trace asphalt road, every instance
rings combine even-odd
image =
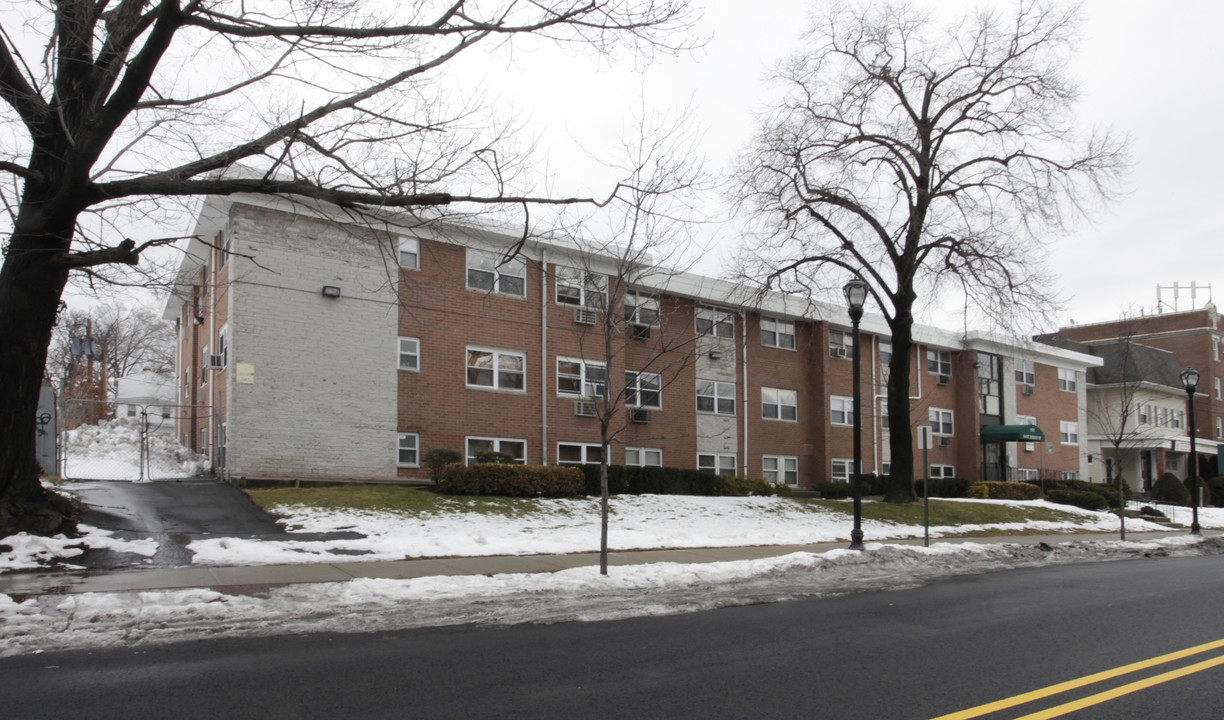
[[[445,628],[362,635],[322,635],[200,642],[148,648],[30,655],[0,659],[0,692],[6,717],[21,718],[590,718],[933,718],[1224,638],[1224,556],[1132,560],[1003,572],[941,581],[923,588],[724,609],[686,615],[591,623]],[[1018,719],[1040,710],[1180,669],[1188,674],[1075,712],[1074,719],[1215,718],[1224,713],[1224,645],[981,717]],[[1193,672],[1196,663],[1215,660],[1220,664]]]

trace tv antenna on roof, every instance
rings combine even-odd
[[[1160,314],[1166,311],[1177,312],[1181,311],[1181,295],[1188,291],[1189,297],[1189,306],[1185,310],[1192,310],[1198,307],[1198,295],[1205,290],[1208,303],[1212,302],[1211,284],[1202,284],[1192,281],[1186,286],[1175,281],[1171,286],[1157,285],[1157,313]],[[1166,291],[1171,291],[1172,300],[1171,304],[1164,299]]]

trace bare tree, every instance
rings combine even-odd
[[[586,198],[549,198],[514,192],[512,167],[498,151],[502,130],[483,121],[468,104],[449,114],[438,70],[462,53],[526,36],[643,56],[691,45],[687,0],[412,0],[400,3],[347,0],[273,0],[256,4],[227,0],[64,0],[54,3],[25,3],[5,16],[0,41],[0,95],[6,106],[0,150],[0,171],[8,176],[4,198],[12,228],[0,277],[0,492],[0,536],[20,530],[51,532],[66,526],[66,506],[42,490],[35,474],[33,428],[39,386],[60,297],[70,272],[99,273],[108,265],[136,265],[147,248],[169,241],[107,241],[105,229],[147,200],[261,192],[327,201],[353,211],[537,202],[591,202]],[[219,172],[239,162],[259,170],[254,176],[225,176]],[[107,210],[102,221],[90,214]]]
[[[742,200],[760,222],[765,238],[744,251],[744,275],[787,292],[829,295],[852,276],[866,281],[888,324],[893,347],[888,387],[890,426],[909,428],[912,327],[920,295],[946,286],[998,319],[1014,308],[1040,309],[1050,301],[1048,276],[1041,261],[1042,237],[1085,211],[1089,200],[1106,197],[1124,166],[1124,144],[1106,133],[1079,140],[1072,108],[1077,94],[1063,70],[1077,27],[1076,10],[1023,1],[1011,16],[985,10],[942,29],[904,4],[873,4],[861,11],[836,6],[820,17],[807,37],[807,49],[780,68],[786,99],[773,109],[742,165]],[[892,482],[889,499],[913,498],[913,449],[910,435],[894,432],[890,439]]]

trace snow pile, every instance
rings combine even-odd
[[[95,425],[84,425],[64,433],[65,475],[74,478],[132,480],[141,479],[141,423],[139,418],[123,418],[104,420]],[[206,474],[211,468],[208,459],[191,451],[163,433],[148,433],[149,469],[154,476],[169,476],[184,477]]]
[[[507,624],[597,620],[689,612],[725,606],[920,586],[938,578],[1013,568],[1132,558],[1224,553],[1224,538],[1199,539],[1186,536],[1150,542],[1070,542],[1051,547],[1008,544],[941,544],[928,548],[870,543],[864,552],[834,550],[820,554],[798,553],[767,559],[692,565],[664,563],[614,568],[610,576],[601,576],[593,566],[545,574],[433,577],[404,580],[370,579],[276,588],[260,595],[232,595],[207,589],[38,596],[27,600],[0,595],[0,655],[89,647],[132,646],[196,639],[313,632],[375,632],[454,624]]]
[[[0,540],[0,572],[5,571],[39,568],[54,563],[61,569],[77,569],[74,565],[64,563],[63,560],[82,555],[86,547],[96,549],[110,549],[118,552],[138,554],[150,557],[156,553],[159,544],[154,539],[126,540],[114,537],[112,532],[81,524],[77,527],[81,537],[71,538],[61,535],[49,538],[22,533]]]

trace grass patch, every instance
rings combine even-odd
[[[930,525],[935,526],[981,525],[1042,521],[1082,523],[1086,516],[1051,508],[1003,505],[994,503],[956,502],[937,499],[930,499]],[[922,525],[924,510],[922,501],[908,504],[897,504],[878,502],[863,503],[863,518],[907,525]],[[810,499],[801,499],[797,501],[813,504],[834,512],[851,513],[850,503],[845,501]],[[1011,535],[1016,531],[1006,531]]]

